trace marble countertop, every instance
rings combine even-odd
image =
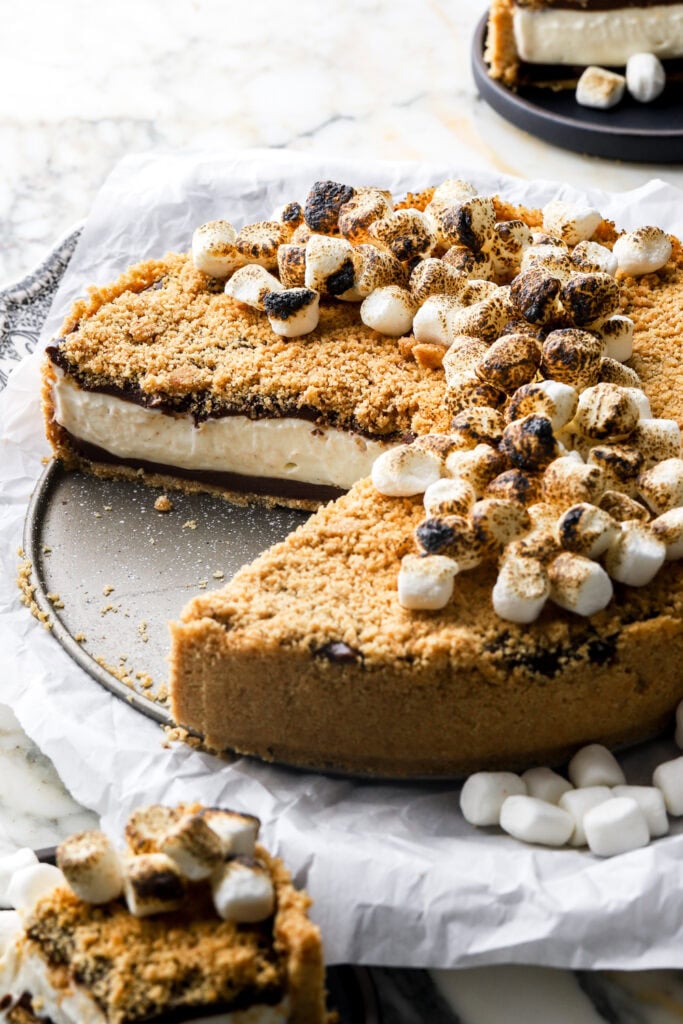
[[[15,5],[0,38],[0,284],[19,278],[76,222],[86,217],[98,188],[117,159],[130,152],[153,148],[282,147],[328,154],[452,160],[454,170],[493,169],[527,178],[545,177],[614,190],[630,189],[655,176],[683,187],[683,167],[614,163],[552,148],[504,122],[479,99],[469,71],[470,41],[476,24],[486,9],[486,0],[358,0],[332,6],[313,0],[254,0],[240,7],[217,0],[169,0],[162,8],[153,0],[120,0],[115,9],[81,0],[61,0],[60,4]],[[596,1024],[607,1021],[661,1024],[683,1020],[683,977],[676,972],[582,973],[523,967],[499,967],[435,973],[436,981],[463,1024]],[[0,704],[0,855],[22,845],[42,847],[93,823],[93,816],[70,798],[51,765],[24,734],[10,710]]]

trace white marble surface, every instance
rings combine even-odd
[[[683,167],[614,163],[554,149],[507,124],[479,100],[469,71],[470,39],[487,0],[349,0],[343,5],[310,0],[254,0],[240,5],[214,0],[119,0],[118,5],[94,5],[88,0],[40,1],[6,10],[0,46],[0,285],[29,270],[61,234],[87,214],[98,187],[116,160],[128,152],[156,148],[271,146],[345,155],[449,159],[457,166],[491,168],[528,178],[545,177],[616,190],[631,188],[656,175],[683,187]],[[594,1024],[605,1021],[666,1023],[683,1020],[683,982],[675,971],[581,976],[546,969],[497,967],[437,974],[437,982],[464,1024]],[[51,766],[23,734],[10,710],[0,705],[0,854],[20,845],[43,847],[92,822],[92,815],[78,807],[64,789]]]

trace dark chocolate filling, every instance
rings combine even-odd
[[[659,6],[674,6],[682,0],[551,0],[544,2],[537,0],[514,0],[515,6],[521,8],[529,8],[539,10],[546,10],[559,9],[585,11],[603,11],[639,8],[649,8]]]

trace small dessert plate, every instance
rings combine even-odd
[[[478,24],[471,46],[471,61],[474,78],[482,98],[501,116],[523,130],[559,147],[608,159],[648,163],[683,163],[683,81],[670,81],[661,97],[650,104],[639,103],[627,94],[618,106],[608,110],[597,110],[577,105],[573,89],[557,91],[529,86],[522,87],[516,92],[490,77],[484,57],[488,14]]]

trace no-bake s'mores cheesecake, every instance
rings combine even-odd
[[[126,851],[118,852],[104,833],[93,831],[70,836],[57,850],[57,867],[38,863],[30,851],[22,851],[0,866],[8,884],[3,895],[16,910],[0,913],[0,1019],[11,1024],[132,1024],[136,1022],[243,1024],[323,1024],[327,1017],[324,1005],[323,964],[319,930],[307,919],[308,896],[295,890],[283,864],[255,842],[259,821],[248,815],[196,806],[172,808],[153,806],[136,810],[126,828]]]

